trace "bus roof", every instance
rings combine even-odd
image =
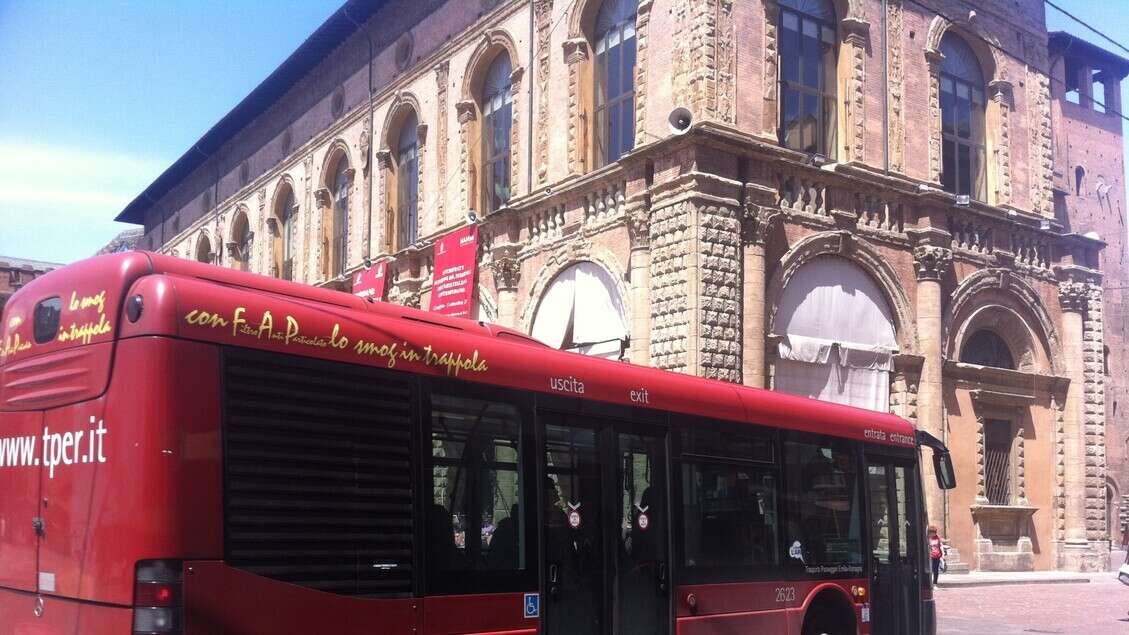
[[[914,427],[897,416],[551,349],[516,330],[360,298],[344,293],[147,252],[129,252],[91,258],[44,275],[17,292],[8,303],[0,329],[0,390],[9,390],[3,371],[39,356],[64,349],[143,335],[164,335],[391,368],[514,388],[701,416],[790,428],[906,447],[915,446]],[[36,304],[57,296],[61,302],[59,328],[55,338],[36,343],[33,325]],[[141,295],[143,309],[135,321],[126,316],[125,298]],[[0,407],[13,405],[6,394],[0,398]]]

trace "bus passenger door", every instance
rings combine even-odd
[[[544,633],[548,635],[661,635],[670,632],[669,585],[669,525],[666,488],[666,434],[566,415],[542,414],[543,454],[543,518]]]
[[[914,635],[920,631],[920,592],[919,575],[923,575],[920,552],[922,536],[915,509],[915,471],[911,462],[868,456],[867,477],[871,523],[870,532],[872,564],[871,569],[871,611],[872,631],[874,635]]]

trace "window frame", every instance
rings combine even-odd
[[[778,102],[777,133],[779,144],[783,147],[806,153],[806,149],[790,145],[788,140],[785,104],[788,92],[794,92],[800,104],[805,97],[813,97],[817,100],[816,141],[815,153],[821,154],[833,161],[837,158],[839,108],[838,103],[838,67],[841,41],[839,35],[837,14],[833,22],[828,22],[824,19],[781,4],[777,24],[779,42],[777,46]],[[793,82],[785,78],[783,43],[786,33],[792,30],[785,28],[785,21],[789,15],[798,21],[799,44],[797,50],[800,78],[804,75],[803,63],[805,50],[803,33],[805,21],[814,23],[820,36],[817,40],[822,44],[829,44],[832,50],[831,69],[826,68],[824,58],[820,55],[816,75],[820,84],[819,88],[814,88],[801,81]],[[824,29],[829,29],[834,37],[833,42],[826,43],[822,36]],[[829,87],[827,81],[829,74],[836,79]],[[824,111],[828,103],[832,105],[829,113]]]
[[[330,237],[332,243],[329,276],[334,277],[344,274],[348,267],[347,249],[349,230],[349,193],[352,183],[352,179],[347,173],[350,168],[347,157],[342,155],[338,160],[333,173],[332,212],[332,233]]]
[[[403,249],[418,242],[419,206],[420,144],[418,129],[419,123],[418,113],[412,110],[402,120],[396,139],[395,152],[396,178],[396,215],[397,249]],[[408,123],[414,123],[413,142],[409,144],[404,143],[404,136],[409,127]]]
[[[515,390],[488,384],[474,384],[458,380],[421,376],[419,420],[417,427],[420,441],[417,445],[418,486],[415,496],[418,512],[416,522],[416,540],[420,546],[417,562],[422,580],[418,587],[421,595],[449,595],[537,591],[541,562],[539,535],[539,507],[538,468],[539,462],[531,395]],[[429,528],[427,513],[432,503],[434,476],[432,469],[432,397],[435,393],[453,397],[496,402],[514,406],[520,418],[519,429],[520,467],[522,516],[524,523],[524,546],[525,568],[506,570],[461,570],[454,573],[434,571],[428,548]]]
[[[298,238],[296,235],[298,227],[297,219],[298,211],[298,202],[292,186],[287,185],[287,192],[280,202],[275,214],[278,221],[279,237],[281,244],[279,250],[280,260],[279,264],[278,277],[287,280],[293,280],[293,268],[294,248]],[[287,276],[287,262],[291,263],[291,270]]]
[[[486,92],[494,87],[490,85],[491,72],[504,55],[511,74],[513,61],[510,57],[508,51],[502,50],[495,56],[487,67],[482,89],[479,96],[480,110],[482,114],[481,139],[481,146],[482,211],[487,214],[491,213],[505,206],[513,195],[511,173],[513,157],[512,139],[513,127],[513,107],[512,82],[507,75],[504,87],[494,92]],[[504,148],[497,148],[494,142],[497,135],[497,125],[504,122]],[[505,199],[499,199],[495,196],[500,184],[507,193]],[[501,98],[501,105],[495,108],[492,101]],[[503,167],[500,171],[494,170],[500,163]],[[504,120],[499,114],[505,112]]]
[[[617,22],[604,32],[594,32],[591,44],[593,69],[593,116],[592,125],[594,134],[592,151],[594,167],[600,168],[617,162],[635,147],[634,126],[636,107],[636,93],[635,76],[638,49],[638,2],[636,2],[632,16]],[[630,86],[614,96],[608,95],[609,57],[613,50],[617,50],[618,72],[620,87]],[[621,117],[625,116],[622,106],[629,102],[631,106],[626,130],[615,130],[625,122],[614,123],[607,113],[614,113]],[[614,157],[612,145],[613,131],[623,135],[624,147],[616,147]],[[597,25],[603,12],[613,0],[607,0],[597,12],[595,20]],[[630,40],[631,65],[625,63],[625,44]],[[610,44],[614,36],[618,36],[616,44]],[[624,38],[629,26],[630,38]]]
[[[986,202],[988,186],[987,153],[987,84],[978,86],[968,78],[958,76],[946,71],[943,62],[938,73],[938,111],[940,116],[941,154],[941,185],[945,191],[958,195],[968,195],[972,200]],[[969,112],[969,133],[967,137],[961,135],[957,118],[966,101]],[[945,166],[949,163],[945,148],[952,145],[953,182],[950,189],[948,173]],[[968,152],[969,161],[967,174],[959,166],[962,150]],[[952,85],[952,105],[946,109],[946,81]],[[946,34],[946,38],[953,38],[975,55],[968,43],[955,34]],[[970,96],[962,102],[960,95],[962,89]],[[946,128],[947,118],[952,120],[951,130]],[[983,81],[983,67],[978,67]],[[944,47],[944,37],[939,47]],[[979,169],[974,169],[974,160]],[[980,187],[976,187],[978,177]]]

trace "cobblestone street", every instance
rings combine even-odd
[[[1124,635],[1129,633],[1129,588],[1119,583],[1112,573],[1090,575],[1090,583],[1064,583],[937,588],[935,592],[939,621],[939,635],[1007,635],[1032,633],[1086,635]]]

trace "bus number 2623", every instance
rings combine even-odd
[[[778,603],[787,603],[794,602],[796,598],[796,591],[795,587],[775,587],[775,601]]]

